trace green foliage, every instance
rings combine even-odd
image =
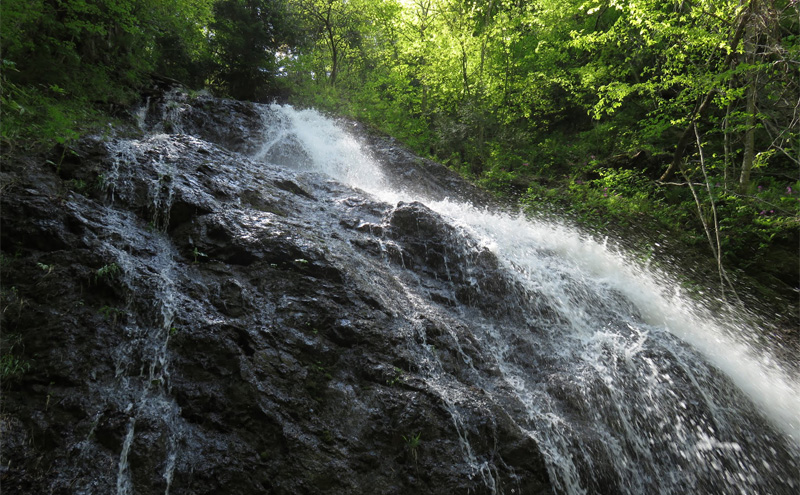
[[[213,5],[214,19],[209,26],[214,34],[210,42],[213,52],[213,71],[210,79],[212,87],[234,98],[249,100],[265,100],[276,92],[276,77],[279,71],[277,57],[281,49],[290,41],[294,33],[285,21],[287,13],[285,3],[281,1],[255,0],[218,0]]]
[[[791,182],[773,178],[761,177],[753,194],[743,195],[719,187],[712,190],[719,208],[721,219],[720,224],[723,235],[723,244],[725,256],[736,265],[744,269],[759,266],[759,261],[768,256],[771,249],[782,246],[794,252],[800,226],[800,200],[797,192],[800,181]],[[769,266],[763,267],[770,272],[793,271],[793,259],[787,258],[784,266]]]
[[[301,49],[309,54],[301,64],[297,64],[296,68],[302,67],[313,80],[335,86],[341,73],[359,70],[351,64],[354,62],[363,63],[365,37],[369,36],[373,22],[369,14],[382,12],[381,6],[365,0],[294,0],[293,5],[295,14],[302,24],[305,37],[301,40]]]
[[[0,113],[4,122],[0,129],[0,137],[2,144],[10,148],[22,144],[28,148],[56,144],[67,144],[76,140],[81,134],[98,128],[102,125],[100,114],[91,108],[83,98],[70,98],[63,89],[56,85],[52,85],[46,89],[38,86],[25,86],[12,82],[11,75],[17,72],[16,64],[9,60],[3,60],[0,75],[3,90],[0,99]]]
[[[2,382],[19,377],[28,371],[31,366],[29,362],[21,357],[16,352],[22,344],[22,338],[18,335],[4,332],[0,341],[0,382]]]
[[[261,0],[180,0],[165,3],[159,0],[6,0],[0,3],[0,32],[3,40],[2,59],[2,144],[9,149],[16,147],[44,147],[71,142],[81,135],[97,131],[109,118],[109,114],[130,106],[139,98],[139,92],[154,73],[181,81],[195,88],[208,84],[223,93],[243,99],[265,99],[275,92],[277,73],[276,53],[293,35],[284,21],[287,15],[284,2]]]
[[[774,3],[704,0],[694,2],[563,0],[464,2],[454,0],[382,1],[380,7],[336,17],[337,60],[323,22],[306,31],[306,42],[288,67],[288,79],[299,89],[294,100],[358,118],[404,141],[419,154],[436,158],[502,196],[523,191],[522,199],[529,209],[558,209],[587,226],[625,228],[646,225],[654,231],[665,232],[689,246],[708,249],[704,228],[717,210],[724,261],[756,268],[758,261],[796,234],[795,207],[785,208],[791,201],[773,197],[769,208],[764,197],[770,177],[796,177],[800,128],[795,106],[800,94],[800,4],[783,0]],[[675,178],[675,167],[666,174],[672,156],[683,162],[698,194],[699,208],[683,177]],[[326,7],[343,12],[348,2],[337,0],[298,1],[308,11]],[[620,166],[614,158],[642,152],[660,159]],[[746,245],[758,246],[758,254],[745,259]]]
[[[192,251],[193,261],[194,264],[198,264],[200,258],[208,258],[208,255],[202,252],[195,246]]]
[[[138,97],[138,91],[155,69],[170,77],[187,77],[190,83],[202,84],[204,77],[195,66],[208,57],[208,44],[202,30],[210,20],[212,0],[182,0],[168,4],[155,0],[72,0],[67,2],[52,0],[5,0],[0,5],[0,31],[3,40],[2,53],[2,141],[5,146],[41,147],[71,142],[83,134],[97,131],[109,118],[107,112],[132,104]]]
[[[421,432],[415,433],[417,434],[401,435],[404,441],[406,446],[411,453],[415,461],[417,460],[418,456],[418,450],[422,442],[421,439]]]
[[[393,375],[385,381],[388,386],[393,386],[399,383],[403,383],[405,379],[402,369],[395,367],[393,371]]]
[[[17,377],[27,372],[30,368],[30,363],[19,358],[11,354],[3,354],[0,358],[0,381],[5,381],[9,379]]]
[[[512,184],[516,178],[516,174],[512,171],[496,166],[494,166],[484,173],[480,181],[481,184],[488,189],[502,194],[510,191]]]
[[[111,280],[121,273],[120,267],[116,263],[112,263],[103,266],[96,270],[94,277],[94,282],[97,283],[97,281],[103,279],[107,280]]]
[[[122,309],[109,306],[105,305],[98,309],[98,313],[106,320],[111,322],[112,324],[116,324],[120,318],[125,315],[125,311]]]
[[[421,443],[421,432],[418,432],[416,435],[410,434],[408,436],[404,435],[402,436],[409,448],[414,449],[418,448]]]

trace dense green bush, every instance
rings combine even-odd
[[[156,0],[5,0],[0,5],[0,20],[2,75],[2,141],[5,148],[62,143],[86,132],[95,132],[101,122],[126,111],[141,98],[141,92],[154,76],[180,81],[192,88],[211,87],[220,94],[262,101],[277,91],[276,51],[293,36],[285,21],[288,15],[284,2],[261,0],[180,0],[172,2]]]

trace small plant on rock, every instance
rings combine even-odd
[[[386,380],[386,385],[393,386],[399,382],[404,382],[404,374],[402,369],[395,367],[394,370],[394,375],[390,378]]]
[[[192,252],[193,257],[193,261],[194,265],[199,263],[199,258],[208,258],[208,255],[198,250],[199,249],[195,246]]]
[[[37,266],[47,274],[49,274],[53,271],[54,267],[54,265],[50,265],[39,262],[37,262]]]
[[[115,263],[104,265],[95,272],[94,281],[96,284],[99,279],[105,279],[110,280],[116,277],[121,271],[120,267]]]
[[[125,314],[124,310],[117,308],[111,307],[106,305],[99,308],[98,312],[102,315],[105,320],[110,321],[114,324],[116,324],[120,316]]]
[[[418,455],[418,449],[421,443],[421,432],[418,432],[416,435],[412,434],[402,436],[416,463]]]
[[[0,344],[0,381],[2,381],[22,375],[30,369],[30,363],[20,358],[14,351],[16,346],[21,345],[21,337],[18,335],[4,335]]]

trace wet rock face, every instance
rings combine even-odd
[[[164,132],[170,134],[185,134],[194,136],[232,151],[245,152],[252,152],[264,127],[261,115],[252,103],[211,97],[205,93],[190,94],[179,88],[174,88],[165,92],[159,91],[155,92],[143,102],[143,106],[140,110],[143,114],[141,125],[155,132]]]
[[[429,296],[437,302],[452,305],[459,303],[468,307],[479,308],[491,316],[509,315],[508,305],[505,301],[514,298],[523,291],[504,275],[495,256],[486,247],[480,246],[457,228],[449,224],[439,215],[420,203],[401,203],[385,215],[383,233],[394,242],[388,251],[393,262],[423,276],[423,286],[429,287]]]
[[[206,98],[186,106],[183,128],[201,136],[177,135],[113,141],[87,140],[71,151],[68,166],[56,167],[30,157],[4,163],[2,174],[2,294],[3,396],[0,482],[4,493],[134,493],[138,494],[365,493],[550,493],[549,478],[535,443],[505,411],[521,408],[510,394],[487,395],[474,383],[496,373],[454,306],[461,303],[487,314],[514,289],[498,271],[497,260],[421,204],[388,205],[313,175],[299,175],[253,162],[241,154],[261,123],[246,105]]]
[[[454,171],[439,163],[417,156],[402,146],[393,138],[364,132],[358,123],[349,123],[348,128],[358,133],[361,138],[369,143],[371,151],[377,159],[383,163],[389,164],[390,172],[387,177],[390,183],[397,188],[413,191],[416,196],[440,200],[448,198],[457,198],[462,201],[478,205],[493,205],[497,204],[497,198],[478,188],[465,180]]]

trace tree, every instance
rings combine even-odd
[[[182,58],[188,59],[199,54],[204,43],[200,30],[210,21],[212,0],[178,0],[168,7],[158,0],[70,0],[7,0],[2,3],[3,58],[14,62],[19,70],[13,81],[23,84],[56,84],[70,92],[81,94],[91,93],[91,98],[104,99],[119,98],[122,87],[134,88],[159,65],[167,72]],[[166,51],[166,43],[157,41],[179,37],[184,48],[179,55]],[[191,61],[183,60],[181,64],[188,65]]]
[[[0,5],[0,23],[3,95],[0,101],[3,115],[2,137],[6,145],[16,141],[63,142],[79,135],[76,128],[96,117],[95,111],[121,108],[133,104],[139,97],[138,92],[155,69],[170,77],[184,77],[204,51],[206,44],[200,30],[207,25],[211,15],[211,0],[178,0],[167,6],[159,0],[4,0]],[[178,36],[182,49],[171,53],[165,48]],[[194,72],[193,82],[202,84],[204,78]]]
[[[276,90],[275,80],[278,66],[276,56],[282,47],[292,44],[293,36],[292,31],[287,23],[286,5],[280,1],[268,0],[218,0],[214,5],[214,20],[211,24],[210,40],[214,53],[215,68],[211,79],[212,86],[235,98],[249,100],[263,100],[274,94]]]
[[[312,35],[309,42],[313,50],[314,45],[321,44],[328,53],[328,61],[324,65],[322,73],[317,75],[324,74],[330,86],[335,86],[341,70],[342,63],[361,42],[361,34],[365,31],[367,18],[366,14],[370,10],[366,4],[357,0],[294,0],[294,7],[306,26],[306,31]]]

